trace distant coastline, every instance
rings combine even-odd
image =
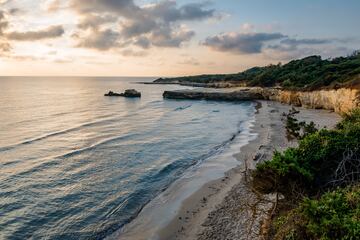
[[[330,59],[322,59],[321,56],[311,56],[296,60],[293,60],[286,64],[273,64],[263,67],[254,67],[239,73],[229,74],[208,74],[193,76],[189,76],[169,78],[160,78],[153,81],[153,84],[168,84],[193,85],[200,84],[198,86],[219,88],[234,87],[279,87],[286,90],[304,91],[326,89],[351,88],[360,88],[360,51],[355,51],[352,55]]]
[[[164,92],[164,97],[172,99],[197,99],[231,101],[256,100],[270,100],[310,108],[332,110],[341,114],[350,112],[353,109],[360,107],[360,52],[356,51],[350,56],[324,60],[319,56],[311,56],[298,60],[294,60],[284,65],[271,65],[264,67],[255,67],[239,73],[233,74],[223,74],[190,76],[170,78],[161,78],[145,84],[177,84],[182,86],[199,87],[204,89],[173,91]],[[215,90],[206,90],[209,88]]]

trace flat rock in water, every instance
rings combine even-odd
[[[234,90],[223,89],[203,90],[205,89],[187,90],[165,91],[162,96],[167,99],[179,99],[200,100],[205,100],[228,101],[236,101],[257,100],[261,100],[265,98],[257,91],[250,89],[244,88],[246,89]]]

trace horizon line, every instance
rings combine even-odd
[[[125,76],[115,75],[109,76],[103,75],[105,76],[97,75],[0,75],[0,78],[7,77],[90,77],[88,78],[93,77],[113,78],[117,77],[128,78],[160,78],[160,76]]]

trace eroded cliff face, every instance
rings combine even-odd
[[[292,91],[273,88],[247,87],[241,87],[239,88],[232,88],[207,90],[203,89],[169,91],[165,91],[163,95],[164,98],[175,99],[191,99],[193,100],[198,99],[207,100],[230,101],[262,100],[270,100],[301,107],[319,109],[323,109],[332,110],[340,114],[346,113],[355,108],[360,107],[360,88],[344,88],[329,90],[307,91]]]
[[[360,107],[360,89],[341,88],[341,89],[326,90],[310,91],[291,91],[275,89],[262,89],[261,92],[265,99],[282,102],[282,103],[291,104],[295,106],[300,106],[308,108],[333,110],[338,113],[346,113],[357,107]]]

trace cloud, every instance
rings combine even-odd
[[[4,29],[5,31],[8,27],[8,22],[6,18],[5,12],[0,10],[0,57],[4,55],[4,54],[8,54],[11,50],[12,48],[11,46],[6,39],[5,37],[4,39]]]
[[[231,33],[226,33],[207,38],[202,44],[209,47],[214,50],[226,52],[232,52],[240,54],[252,54],[261,53],[263,48],[267,42],[275,40],[279,40],[287,37],[280,33],[241,33],[229,32]]]
[[[80,13],[115,13],[125,17],[134,17],[134,13],[135,14],[140,11],[140,7],[136,6],[133,0],[77,0],[72,0],[70,4],[70,7]]]
[[[179,47],[185,42],[189,41],[195,34],[195,32],[187,29],[183,27],[178,29],[179,30],[174,30],[170,28],[165,26],[154,31],[150,37],[150,40],[154,46],[163,47]]]
[[[186,59],[182,61],[178,62],[178,64],[185,65],[189,65],[196,66],[200,65],[200,62],[196,59],[192,57],[187,59]]]
[[[63,4],[62,0],[54,0],[46,2],[46,4],[45,9],[49,12],[55,12],[61,9],[63,5]]]
[[[158,3],[151,5],[143,9],[147,14],[151,16],[160,18],[166,22],[186,21],[201,20],[209,18],[214,17],[215,13],[215,9],[204,9],[207,5],[207,3],[191,3],[178,7],[176,1],[162,1]]]
[[[253,32],[255,28],[255,26],[253,24],[249,23],[245,23],[240,26],[243,31],[246,32]]]
[[[18,60],[25,60],[34,59],[38,60],[41,59],[36,57],[30,58],[29,56],[15,55],[12,53],[13,45],[12,41],[31,41],[40,40],[59,37],[64,34],[64,30],[62,26],[51,26],[47,28],[37,31],[29,31],[25,32],[9,31],[9,23],[8,18],[9,16],[18,14],[22,12],[22,10],[17,8],[12,8],[6,12],[0,10],[0,56],[4,57],[11,58]]]
[[[76,46],[80,47],[96,49],[104,51],[114,47],[118,45],[118,41],[119,33],[116,32],[110,29],[102,30],[93,29],[90,32],[87,36],[80,36],[76,34],[72,37],[78,40],[78,45]]]
[[[214,16],[215,9],[207,10],[203,8],[208,4],[204,3],[191,3],[178,7],[176,1],[166,0],[154,4],[150,4],[143,7],[137,6],[133,0],[101,0],[103,1],[95,0],[72,0],[70,7],[81,13],[116,13],[123,17],[134,20],[137,18],[145,16],[149,18],[159,18],[168,22],[173,22],[181,20],[199,20]]]
[[[6,42],[0,42],[0,54],[3,53],[10,52],[11,48],[10,44]]]
[[[140,20],[136,20],[122,24],[122,28],[121,33],[125,38],[129,38],[139,36],[144,34],[149,33],[157,28],[158,28],[158,23],[155,21],[151,19],[146,19],[148,20],[142,19]]]
[[[57,59],[54,59],[53,62],[56,63],[62,64],[71,63],[73,62],[73,59],[61,58]]]
[[[124,56],[139,57],[147,56],[147,52],[143,51],[135,51],[130,49],[126,49],[122,51],[121,50],[121,54]]]
[[[142,47],[140,48],[146,49],[150,48],[151,44],[151,41],[146,37],[142,36],[138,38],[137,38],[134,43],[137,46]]]
[[[110,22],[116,22],[117,20],[117,18],[111,15],[104,15],[104,16],[92,14],[88,14],[80,20],[80,21],[77,25],[78,28],[82,29],[97,28],[101,26]]]
[[[94,44],[82,44],[88,42],[97,37],[85,32],[86,28],[98,36],[101,31],[102,25],[107,24],[111,25],[112,32],[117,34],[117,39],[110,42],[114,45],[107,45],[106,49],[100,44],[98,50],[104,50],[132,45],[145,49],[152,47],[180,47],[186,42],[190,41],[196,32],[185,28],[181,22],[186,21],[198,21],[210,18],[215,16],[215,9],[207,9],[208,3],[190,3],[179,6],[176,1],[166,0],[155,3],[139,6],[132,0],[71,0],[70,7],[78,13],[83,20],[78,25],[77,40],[81,42],[76,45],[84,47],[89,46],[96,48]],[[92,39],[84,39],[88,37]]]
[[[9,2],[11,1],[9,0],[0,0],[0,5],[4,5],[8,3]]]
[[[8,22],[6,18],[5,12],[0,10],[0,36],[2,35],[4,31],[8,26]]]
[[[263,56],[270,59],[287,60],[304,56],[317,54],[324,56],[336,56],[349,52],[349,49],[343,47],[344,43],[354,41],[351,39],[321,38],[300,38],[290,37],[282,33],[257,32],[253,32],[253,25],[249,24],[245,24],[241,26],[243,31],[247,30],[251,32],[232,32],[224,33],[207,38],[204,42],[200,43],[201,44],[208,47],[213,50],[223,52],[229,52],[235,54],[263,54]]]
[[[339,56],[344,56],[351,53],[355,50],[353,49],[341,46],[329,45],[320,45],[315,47],[311,45],[304,45],[304,46],[289,50],[284,48],[279,49],[279,48],[273,49],[275,48],[270,48],[264,49],[263,53],[265,57],[272,60],[281,61],[286,61],[294,59],[302,58],[311,55],[320,55],[325,58],[331,58]]]
[[[43,57],[26,55],[6,55],[8,56],[4,56],[6,57],[20,61],[32,61],[47,60]]]
[[[19,8],[12,8],[8,10],[9,14],[14,15],[18,15],[25,12],[25,11]]]
[[[310,39],[306,38],[302,39],[287,38],[285,39],[284,39],[278,43],[273,45],[269,45],[268,47],[275,50],[284,51],[294,51],[298,49],[300,47],[298,46],[303,46],[320,45],[332,43],[336,41],[335,39]]]
[[[37,31],[19,32],[13,31],[15,32],[6,33],[6,38],[10,40],[23,41],[41,40],[43,39],[56,38],[61,36],[64,34],[64,30],[62,26],[51,26],[47,28],[42,30]]]
[[[330,43],[334,40],[328,39],[298,39],[288,38],[281,41],[282,44],[295,45],[303,45],[301,44],[309,45]]]

